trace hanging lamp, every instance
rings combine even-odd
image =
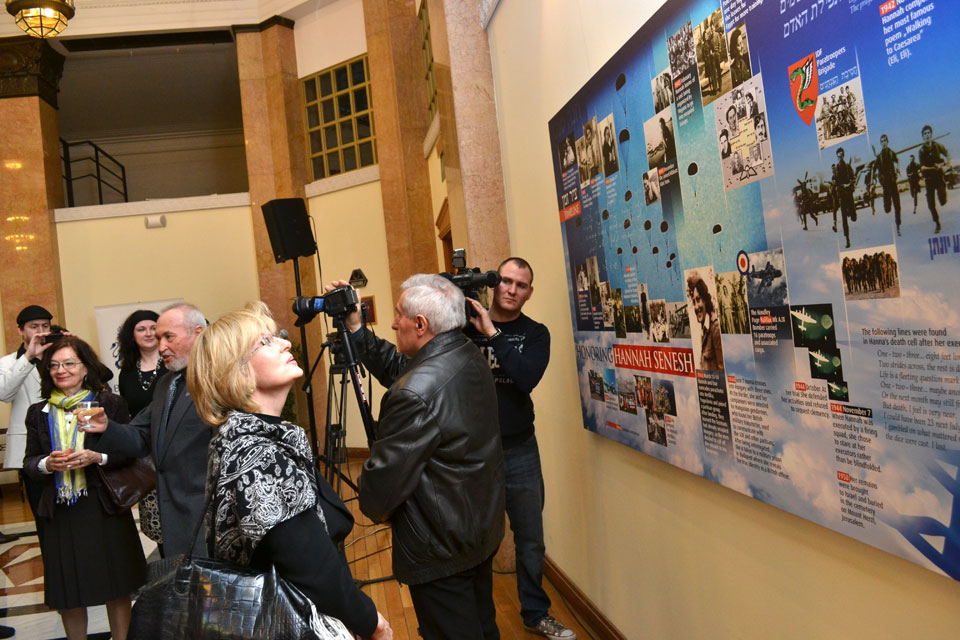
[[[74,16],[75,12],[74,0],[6,0],[6,6],[7,12],[14,16],[16,24],[29,35],[38,38],[48,38],[56,36],[66,28],[68,20]]]

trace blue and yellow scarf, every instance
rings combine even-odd
[[[53,450],[64,450],[69,448],[76,451],[84,448],[84,433],[76,429],[77,418],[70,412],[83,400],[95,400],[95,394],[89,390],[81,388],[78,392],[68,397],[58,390],[54,390],[48,400],[48,423]],[[67,472],[55,472],[56,502],[74,505],[78,497],[88,495],[84,469],[73,469]]]

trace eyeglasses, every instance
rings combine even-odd
[[[286,331],[281,331],[280,333],[264,335],[260,337],[256,345],[250,353],[244,358],[243,363],[248,362],[258,350],[264,347],[269,347],[281,341],[290,344],[286,337]]]
[[[77,361],[68,361],[62,362],[51,361],[48,366],[49,371],[53,372],[58,370],[61,367],[68,371],[72,371],[82,364],[81,362]]]

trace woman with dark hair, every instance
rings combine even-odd
[[[154,384],[166,371],[162,360],[159,356],[158,340],[155,333],[158,314],[151,310],[137,310],[126,319],[118,332],[119,360],[120,371],[118,389],[119,393],[127,402],[131,416],[135,416],[141,410],[152,402]]]
[[[118,332],[117,339],[119,347],[119,362],[120,370],[118,388],[119,394],[126,400],[131,416],[135,416],[144,408],[151,404],[155,385],[166,371],[162,360],[159,356],[158,340],[155,334],[158,314],[151,310],[137,310],[127,317]],[[141,531],[149,538],[157,543],[161,557],[164,553],[163,548],[159,508],[156,490],[152,490],[144,496],[138,504]]]
[[[322,630],[316,630],[321,638],[340,637],[348,629],[358,637],[391,640],[393,631],[372,600],[356,586],[344,557],[336,549],[352,529],[354,517],[318,471],[305,431],[279,417],[289,390],[304,373],[290,352],[291,343],[277,335],[277,327],[266,306],[260,301],[221,317],[198,336],[192,347],[186,382],[200,418],[214,429],[208,452],[206,495],[213,497],[207,516],[208,545],[216,559],[264,569],[273,564],[278,574],[297,586],[325,616]]]
[[[701,345],[700,370],[720,371],[724,369],[720,329],[715,306],[706,282],[699,274],[694,273],[687,278],[687,292],[700,328]]]
[[[59,611],[68,639],[86,638],[87,607],[105,604],[112,638],[125,640],[130,618],[131,606],[130,594],[144,582],[146,565],[135,523],[129,509],[118,512],[111,502],[95,465],[108,465],[107,456],[85,448],[83,431],[77,428],[78,418],[75,412],[83,401],[97,401],[107,416],[119,422],[130,421],[125,400],[108,391],[104,381],[111,375],[85,341],[66,334],[44,352],[40,365],[42,402],[32,405],[26,415],[27,440],[23,471],[43,486],[37,517],[44,571],[45,605]],[[111,457],[110,466],[122,466],[130,461]]]

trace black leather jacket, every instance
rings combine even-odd
[[[360,478],[359,506],[362,512],[376,522],[390,520],[393,527],[393,571],[400,582],[415,585],[446,577],[479,565],[496,551],[504,533],[504,464],[499,432],[496,391],[489,367],[478,349],[458,330],[441,333],[423,346],[415,357],[407,360],[393,345],[363,329],[353,334],[360,360],[389,391],[384,395],[374,442]]]

